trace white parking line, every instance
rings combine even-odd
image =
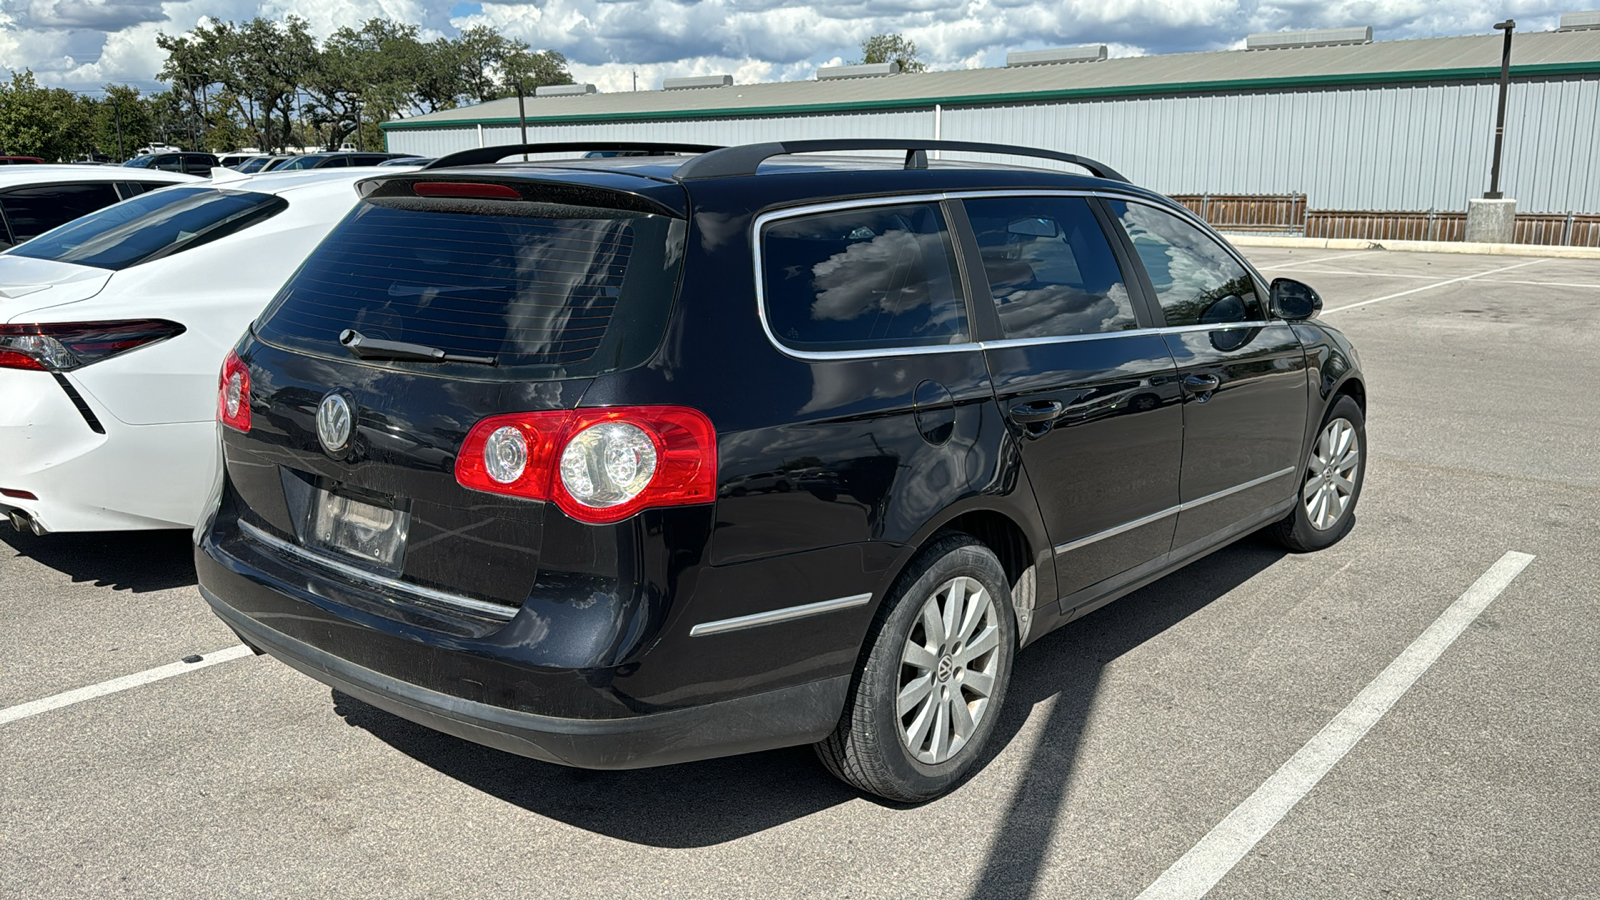
[[[1366,251],[1353,251],[1306,260],[1291,261],[1270,266],[1260,267],[1260,271],[1306,265],[1322,261],[1346,258]]]
[[[203,655],[196,662],[178,662],[61,693],[45,698],[0,709],[0,726],[12,722],[88,700],[133,688],[243,657],[252,655],[252,651],[244,645],[237,645]]]
[[[1509,550],[1382,672],[1367,685],[1356,698],[1253,793],[1138,896],[1138,900],[1197,900],[1205,895],[1325,776],[1533,559],[1533,555]]]
[[[1357,308],[1408,295],[1466,281],[1547,261],[1543,259],[1536,259],[1530,261],[1447,280],[1392,294],[1331,309],[1323,310],[1324,315],[1331,313]]]

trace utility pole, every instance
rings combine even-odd
[[[1485,199],[1502,199],[1500,188],[1500,178],[1508,89],[1510,64],[1513,34],[1516,24],[1512,18],[1503,22],[1495,24],[1494,29],[1504,31],[1503,55],[1499,88],[1498,111],[1494,137],[1494,150],[1489,191],[1484,194]]]
[[[363,150],[361,131],[361,120],[359,98],[353,101],[353,106],[355,122],[356,150],[359,151]]]
[[[637,93],[637,71],[633,69],[632,74],[632,81],[633,85],[632,90]]]
[[[125,161],[121,116],[120,115],[120,100],[113,95],[112,102],[117,133],[118,163]]]
[[[525,78],[519,76],[517,83],[518,102],[521,137],[521,144],[526,146],[528,142],[525,106],[525,97],[526,91]],[[529,155],[524,151],[523,156],[523,162],[529,161]]]

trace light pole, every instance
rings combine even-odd
[[[525,105],[525,78],[519,77],[516,84],[518,99],[521,143],[524,147],[528,144]],[[523,162],[530,160],[528,154],[523,152]]]
[[[1494,135],[1494,148],[1490,188],[1484,195],[1484,199],[1498,200],[1504,198],[1500,189],[1500,177],[1509,77],[1509,71],[1513,35],[1516,23],[1512,18],[1503,22],[1497,23],[1493,27],[1504,32],[1504,41],[1499,91],[1497,120]]]

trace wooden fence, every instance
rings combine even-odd
[[[1359,210],[1355,211],[1309,210],[1305,194],[1275,195],[1202,195],[1173,195],[1175,199],[1220,230],[1236,232],[1278,233],[1319,238],[1342,238],[1372,240],[1464,241],[1467,217],[1464,212]],[[1519,214],[1515,221],[1514,243],[1553,246],[1600,247],[1600,215],[1562,214]]]

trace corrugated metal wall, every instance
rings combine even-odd
[[[644,139],[734,143],[793,138],[941,136],[946,139],[1012,143],[1067,150],[1100,159],[1139,183],[1167,193],[1306,194],[1311,209],[1459,211],[1488,188],[1496,91],[1495,84],[1384,86],[958,108],[906,112],[529,127],[529,140]],[[1522,212],[1600,212],[1600,79],[1571,79],[1512,83],[1502,184]],[[478,145],[477,128],[390,131],[391,150],[434,155]],[[484,127],[485,144],[517,142],[517,127]]]

